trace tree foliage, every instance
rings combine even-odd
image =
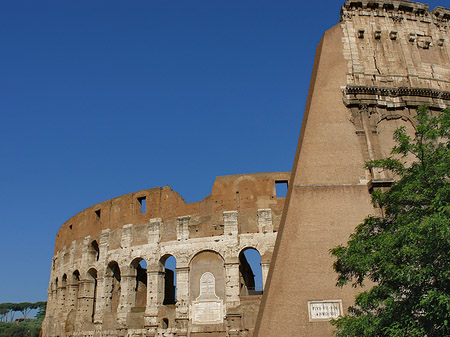
[[[333,266],[338,275],[338,287],[351,282],[354,287],[363,286],[367,279],[375,284],[355,297],[355,305],[349,308],[349,313],[333,322],[337,329],[336,336],[450,336],[450,132],[450,110],[445,110],[434,117],[426,107],[421,107],[418,112],[415,138],[408,136],[404,128],[397,129],[394,135],[396,145],[392,151],[392,156],[386,159],[373,161],[366,164],[366,168],[379,168],[392,171],[399,179],[387,192],[375,191],[372,197],[373,204],[382,210],[383,216],[369,216],[355,230],[346,245],[333,248],[331,252],[337,259]],[[416,159],[409,167],[405,166],[400,159],[412,154]]]
[[[35,303],[23,302],[21,303],[0,303],[0,337],[38,337],[41,329],[41,325],[45,315],[45,311],[47,302],[37,302]],[[23,320],[13,322],[15,312],[21,312],[25,319]],[[38,309],[35,319],[27,319],[27,314],[33,309]]]

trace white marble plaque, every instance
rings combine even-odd
[[[213,274],[208,271],[201,276],[200,281],[200,294],[192,304],[192,320],[194,324],[217,324],[223,322],[223,302],[215,293],[215,278]]]
[[[215,324],[223,322],[223,308],[222,301],[195,301],[193,304],[193,324]]]
[[[308,309],[310,321],[335,319],[342,315],[342,300],[325,300],[321,301],[308,301]]]

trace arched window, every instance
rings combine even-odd
[[[95,310],[96,306],[97,288],[97,270],[93,268],[92,268],[88,271],[87,276],[87,278],[88,282],[86,283],[85,294],[86,299],[88,303],[87,304],[88,310],[89,308],[88,315],[92,321],[90,322],[94,322]]]
[[[67,276],[65,273],[62,278],[61,284],[60,303],[60,308],[63,312],[64,311],[66,310],[65,304],[66,306],[66,300],[67,282]]]
[[[113,261],[108,264],[107,270],[105,276],[105,306],[110,313],[116,313],[118,306],[120,297],[121,287],[121,278],[120,269],[117,262]]]
[[[176,304],[176,260],[174,256],[170,255],[166,255],[160,260],[160,264],[163,266],[164,278],[164,297],[163,304],[165,305]]]
[[[131,267],[134,268],[136,278],[135,279],[136,283],[134,288],[135,294],[135,307],[144,307],[145,309],[147,298],[147,264],[145,260],[141,258],[135,258],[131,264]]]
[[[68,299],[69,310],[76,308],[78,299],[79,287],[80,278],[80,274],[78,270],[75,270],[72,274],[71,281],[70,279],[70,284],[67,301]]]
[[[99,246],[97,241],[95,240],[94,240],[90,243],[89,248],[89,263],[93,263],[99,260]]]
[[[240,295],[246,296],[247,295],[261,295],[263,292],[262,271],[261,266],[261,256],[257,250],[253,248],[244,248],[239,255],[240,286]]]
[[[54,282],[54,286],[52,290],[52,309],[55,311],[55,315],[56,314],[59,308],[58,307],[58,278],[56,277]]]

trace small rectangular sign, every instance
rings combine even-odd
[[[335,319],[342,315],[342,300],[324,300],[322,301],[308,301],[308,307],[309,317],[310,321],[327,320]]]

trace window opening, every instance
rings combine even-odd
[[[147,264],[145,260],[141,259],[139,260],[135,260],[133,264],[136,270],[135,299],[135,307],[146,307],[147,295]]]
[[[288,188],[288,181],[275,181],[276,195],[276,197],[286,197]]]
[[[240,294],[245,296],[246,295],[262,295],[263,291],[262,273],[261,262],[261,257],[259,253],[256,249],[251,248],[247,248],[240,253],[239,255],[240,287]]]
[[[91,293],[92,295],[91,300],[92,300],[90,308],[91,308],[91,322],[94,322],[95,311],[96,305],[97,285],[97,271],[94,269],[90,269],[88,272],[88,276],[90,277],[93,282],[88,284],[87,289],[87,294]]]
[[[142,214],[146,213],[146,197],[140,197],[137,199],[140,205],[140,213]]]
[[[99,248],[98,244],[96,240],[95,240],[91,242],[90,253],[94,261],[98,261],[99,259]]]
[[[121,274],[119,266],[114,260],[108,264],[105,283],[106,291],[108,295],[106,299],[106,306],[110,305],[109,312],[117,313],[117,310],[119,302],[121,290]]]
[[[101,215],[101,209],[99,209],[95,211],[95,213],[97,217],[97,219],[100,219]]]
[[[163,305],[173,304],[177,303],[176,302],[176,260],[174,256],[169,256],[166,260],[164,264],[164,298]]]

